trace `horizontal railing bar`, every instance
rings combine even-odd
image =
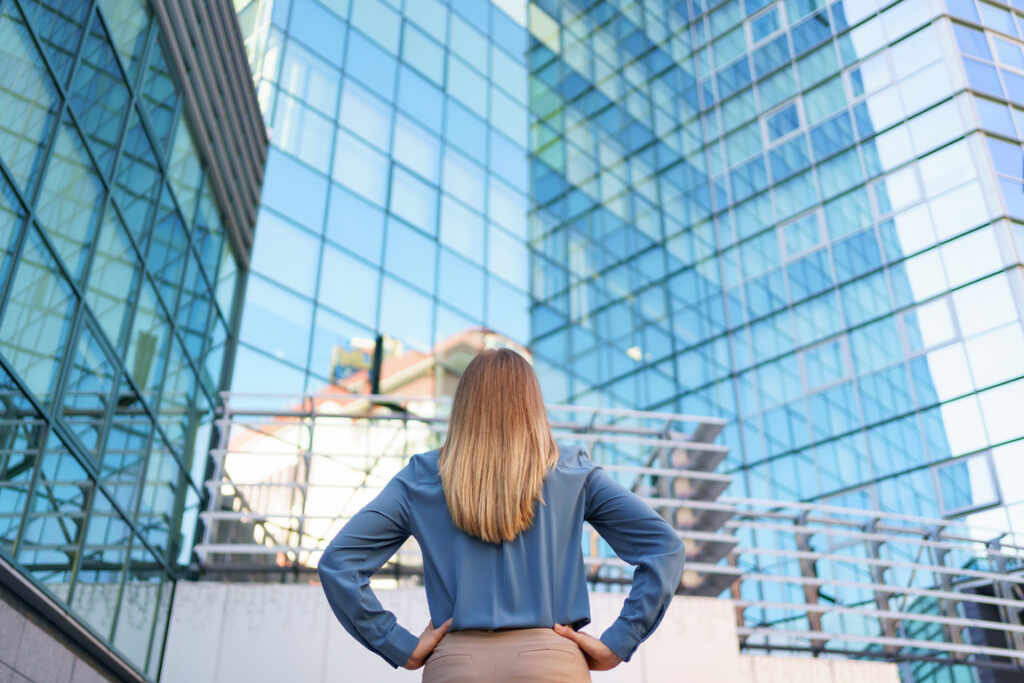
[[[855,557],[809,551],[763,548],[746,547],[732,550],[730,554],[751,555],[762,555],[800,559],[825,560],[841,564],[890,567],[957,576],[964,576],[996,581],[1024,584],[1024,576],[1015,576],[1009,573],[999,573],[940,565],[933,565],[878,558]]]
[[[792,631],[759,627],[737,627],[737,633],[742,636],[762,636],[773,637],[806,638],[814,640],[830,640],[860,642],[872,644],[981,655],[1016,658],[1024,658],[1024,651],[984,646],[952,643],[945,641],[933,641],[916,639],[818,631]]]
[[[1017,633],[1024,633],[1024,626],[1000,622],[899,611],[873,609],[818,603],[785,603],[781,602],[734,600],[733,604],[740,608],[753,607],[772,609],[792,610],[802,612],[830,613],[860,615],[871,617],[944,624],[949,625],[971,627]]]
[[[728,520],[723,526],[731,528],[747,528],[760,529],[785,533],[790,532],[794,535],[819,535],[854,537],[860,541],[875,541],[896,544],[909,544],[935,548],[971,552],[975,554],[983,550],[985,556],[991,557],[1020,558],[1019,554],[1004,552],[988,548],[981,541],[973,541],[972,545],[981,546],[976,548],[964,543],[937,541],[909,535],[896,536],[862,531],[856,529],[839,529],[828,527],[814,527],[799,525],[774,524],[744,520]],[[922,532],[903,530],[907,534],[925,535]]]
[[[1024,609],[1024,601],[1001,598],[971,593],[918,588],[909,586],[897,586],[885,584],[848,581],[814,577],[794,576],[744,572],[743,581],[759,581],[794,584],[803,586],[836,587],[851,588],[884,593],[892,597],[903,595],[913,595],[965,602],[996,605]]]

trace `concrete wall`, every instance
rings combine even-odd
[[[420,681],[423,671],[396,670],[351,638],[335,620],[318,585],[268,585],[178,582],[161,677],[162,683],[255,683],[271,681],[373,683]],[[679,680],[695,683],[899,683],[895,664],[780,656],[747,656],[738,654],[733,607],[728,600],[676,597],[658,630],[642,645],[632,660],[609,672],[591,672],[596,683],[650,683]],[[412,632],[418,635],[429,620],[423,589],[377,590],[378,599]],[[624,595],[590,594],[592,624],[583,630],[597,636],[618,616]]]
[[[102,667],[65,636],[40,617],[17,596],[0,585],[0,683],[104,683],[117,680],[102,672]]]

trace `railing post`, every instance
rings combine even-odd
[[[898,638],[898,625],[895,619],[879,616],[879,621],[884,636],[890,638]],[[877,608],[881,611],[890,611],[889,599],[894,593],[890,591],[876,589],[872,590]],[[876,563],[868,566],[873,584],[880,586],[886,584],[886,568]],[[882,560],[880,550],[884,542],[868,539],[865,543],[869,557],[875,560]],[[878,517],[873,517],[863,525],[863,529],[866,534],[875,534],[877,530]],[[884,648],[887,654],[895,656],[900,648],[892,645],[885,645]]]
[[[818,579],[816,560],[808,557],[800,557],[799,562],[800,571],[803,578]],[[813,553],[810,542],[812,533],[808,531],[794,530],[795,539],[798,550],[804,553]],[[802,587],[806,605],[818,605],[818,587],[816,583],[803,583]],[[806,612],[810,630],[823,633],[821,612],[809,610]],[[806,527],[808,518],[808,511],[802,511],[793,517],[794,527]],[[812,648],[815,652],[822,651],[827,641],[823,639],[811,639]]]

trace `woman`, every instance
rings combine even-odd
[[[583,449],[559,446],[553,439],[536,374],[523,356],[509,349],[488,349],[470,362],[456,388],[444,447],[414,456],[373,501],[353,516],[325,550],[318,568],[327,599],[345,630],[392,665],[415,670],[425,665],[423,680],[433,683],[463,681],[590,681],[590,670],[608,670],[627,660],[659,624],[680,581],[685,549],[674,529],[651,508],[594,464]],[[583,520],[588,521],[623,559],[636,566],[632,586],[618,619],[598,638],[578,631],[591,621],[581,544]],[[371,591],[368,580],[412,534],[422,550],[426,594],[431,620],[418,638],[397,623],[394,614],[384,609]]]

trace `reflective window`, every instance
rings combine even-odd
[[[378,269],[357,259],[341,250],[325,244],[322,253],[318,298],[319,302],[370,328],[376,326],[380,275]]]
[[[434,306],[430,298],[386,275],[382,286],[379,328],[381,332],[400,340],[409,348],[426,351],[431,348]]]
[[[150,18],[148,4],[140,0],[98,0],[98,4],[106,26],[127,73],[129,81],[133,82],[138,71]]]
[[[171,141],[179,102],[179,96],[167,65],[166,51],[162,37],[150,50],[149,62],[145,75],[143,84],[142,101],[156,137],[156,146],[161,154],[165,154]]]
[[[240,337],[244,340],[250,340],[273,353],[279,359],[302,367],[306,364],[313,306],[305,299],[289,292],[254,273],[249,278],[246,305],[243,310]]]
[[[399,167],[395,167],[393,171],[389,206],[391,213],[414,225],[427,233],[437,235],[437,229],[438,193],[435,187],[431,186]]]
[[[12,4],[0,8],[0,57],[7,66],[0,73],[0,154],[8,171],[24,193],[31,194],[39,179],[45,150],[56,124],[59,95],[16,7]]]
[[[389,101],[393,99],[397,65],[397,61],[394,57],[374,43],[357,32],[352,32],[349,38],[345,64],[346,73],[356,78],[363,84],[376,92],[382,97]]]
[[[338,120],[346,128],[385,151],[389,149],[392,119],[392,109],[387,103],[351,80],[346,80],[342,95]]]
[[[275,280],[276,282],[311,298],[315,296],[317,272],[321,240],[271,211],[264,209],[259,213],[256,230],[262,237],[254,243],[251,268],[262,275]],[[286,259],[281,257],[287,253]]]
[[[293,0],[289,31],[292,36],[320,55],[331,64],[340,66],[345,46],[346,24],[337,16],[313,0]]]
[[[0,330],[0,351],[32,392],[45,404],[51,401],[57,378],[57,372],[64,354],[76,301],[70,285],[64,278],[38,233],[32,228],[28,234],[11,281],[9,298],[4,307]]]
[[[48,163],[37,204],[36,215],[60,257],[75,279],[82,278],[98,225],[105,193],[101,182],[86,152],[84,143],[69,119],[65,119],[60,126],[52,155]]]
[[[332,175],[334,179],[363,196],[381,205],[385,205],[388,181],[388,158],[359,140],[339,129],[336,136],[334,161]]]
[[[126,224],[140,249],[144,249],[150,233],[150,223],[155,212],[161,177],[153,148],[138,116],[133,111],[129,120],[129,124],[119,159],[115,185],[112,193]]]

